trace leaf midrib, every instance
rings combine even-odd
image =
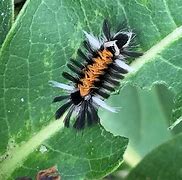
[[[126,79],[130,78],[130,76],[134,74],[138,71],[139,71],[142,66],[147,63],[155,60],[155,56],[158,56],[156,55],[162,52],[162,51],[173,43],[181,38],[182,38],[182,26],[179,27],[174,30],[174,31],[169,34],[155,45],[148,50],[143,56],[135,60],[131,65],[134,69],[134,71],[128,75]],[[168,62],[164,60],[164,62],[168,63]]]
[[[32,138],[16,149],[15,150],[10,156],[10,157],[0,164],[0,179],[8,179],[14,171],[17,168],[21,166],[28,156],[30,154],[46,140],[53,136],[53,135],[59,131],[63,128],[63,125],[62,120],[56,121],[54,120],[50,122],[50,124],[42,128],[38,133],[31,137]]]

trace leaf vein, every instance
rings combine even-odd
[[[173,64],[165,59],[164,57],[161,56],[163,55],[159,55],[161,60],[174,68],[178,70],[182,70],[182,68]]]
[[[166,0],[163,0],[164,5],[166,9],[166,11],[169,17],[173,23],[176,28],[177,26],[177,25],[171,13],[167,3]]]

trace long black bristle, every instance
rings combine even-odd
[[[102,82],[102,87],[109,91],[113,92],[114,90],[115,92],[115,88],[114,87],[113,88],[111,84],[109,87],[108,83],[107,85],[105,81],[103,84]]]
[[[83,69],[85,66],[83,64],[76,60],[72,59],[70,59],[70,60],[73,64],[81,69]]]
[[[103,31],[103,32],[105,36],[108,41],[111,39],[110,28],[110,27],[109,23],[107,19],[105,19],[103,23],[103,29],[102,27]]]
[[[68,108],[72,105],[72,101],[69,101],[63,105],[56,111],[55,115],[55,119],[59,119],[63,114],[64,113],[65,113]]]
[[[123,50],[122,53],[130,57],[134,57],[135,58],[139,57],[143,55],[143,53],[139,52],[129,51]]]
[[[113,63],[110,67],[116,71],[118,71],[120,73],[124,74],[128,73],[128,71],[114,64]]]
[[[83,44],[86,50],[87,48],[88,52],[90,52],[92,55],[94,53],[93,48],[92,50],[91,46],[88,41],[85,40],[83,43]]]
[[[67,66],[69,69],[75,73],[80,76],[83,75],[83,72],[78,68],[69,63],[68,62]]]
[[[69,80],[75,83],[79,83],[79,80],[74,77],[68,73],[67,72],[63,72],[62,75],[64,78]]]
[[[92,125],[94,121],[93,118],[92,113],[90,109],[91,108],[88,108],[87,113],[87,125],[90,126]]]
[[[86,110],[86,101],[83,101],[80,108],[77,119],[76,120],[73,126],[75,128],[79,130],[84,128],[85,124],[85,120]]]
[[[88,104],[88,108],[90,109],[91,113],[91,118],[93,123],[99,123],[100,121],[100,119],[96,110],[94,106],[93,108],[93,104],[89,103]]]
[[[125,77],[123,75],[117,72],[111,71],[109,71],[109,74],[114,78],[119,79],[123,79]]]
[[[119,86],[120,82],[116,80],[112,79],[112,77],[108,77],[107,79],[106,77],[106,81],[114,85],[115,86]]]
[[[105,99],[106,99],[111,95],[109,94],[108,93],[103,91],[104,90],[98,89],[100,90],[96,91],[97,94],[101,96]]]
[[[78,55],[79,56],[84,60],[89,63],[93,61],[87,56],[83,53],[81,49],[78,49],[77,53]]]
[[[67,99],[71,96],[69,95],[61,95],[63,96],[58,96],[53,99],[53,103],[62,101],[63,100]]]
[[[68,128],[70,124],[70,119],[72,114],[75,107],[73,106],[72,105],[68,112],[64,120],[65,127],[67,127]]]

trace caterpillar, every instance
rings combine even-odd
[[[134,70],[126,62],[126,57],[131,57],[135,58],[140,56],[143,54],[139,52],[130,51],[130,44],[135,34],[131,31],[120,31],[112,35],[109,22],[105,19],[103,23],[102,32],[103,30],[103,38],[98,38],[84,31],[86,38],[87,39],[83,42],[86,52],[85,54],[80,48],[76,54],[84,60],[81,62],[74,59],[70,59],[69,63],[67,63],[67,67],[72,71],[74,75],[67,72],[63,72],[62,75],[64,78],[70,81],[70,84],[65,84],[54,81],[49,81],[51,86],[63,89],[67,92],[67,94],[55,97],[53,100],[54,103],[62,101],[65,103],[55,112],[55,119],[58,119],[66,113],[64,119],[64,123],[65,127],[70,127],[70,120],[74,114],[75,119],[73,125],[73,127],[79,130],[87,126],[90,126],[94,124],[100,123],[100,119],[98,115],[98,108],[101,107],[112,112],[116,112],[116,108],[109,106],[104,100],[108,98],[115,90],[120,84],[120,80],[124,78],[126,74]]]

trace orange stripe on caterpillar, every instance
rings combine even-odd
[[[94,86],[94,82],[96,82],[97,81],[99,76],[104,72],[104,70],[108,68],[108,65],[112,63],[113,61],[112,59],[113,55],[109,50],[105,49],[103,51],[99,52],[98,51],[99,55],[97,58],[93,58],[93,64],[87,66],[87,67],[84,72],[84,77],[81,79],[80,80],[81,84],[78,84],[78,87],[80,91],[80,95],[83,97],[89,94],[91,90]]]

